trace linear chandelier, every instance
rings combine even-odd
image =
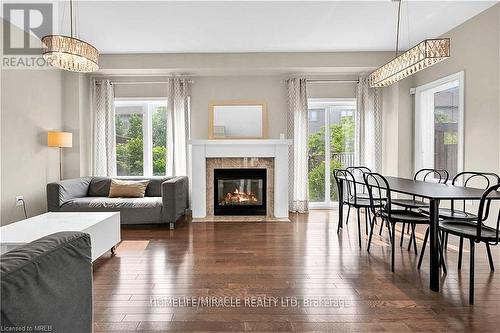
[[[57,35],[49,35],[42,38],[43,49],[42,54],[43,58],[51,65],[58,68],[69,71],[86,73],[95,71],[99,68],[98,64],[99,54],[98,50],[90,44],[73,36],[73,11],[72,0],[70,0],[70,26],[71,36]]]
[[[398,56],[400,19],[400,13],[401,1],[399,0],[398,13],[396,47],[396,57],[392,60],[379,68],[369,75],[369,81],[370,87],[387,87],[398,81],[403,79],[446,59],[450,57],[450,38],[426,39],[402,54]]]

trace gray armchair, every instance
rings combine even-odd
[[[1,312],[1,323],[2,331],[18,332],[23,331],[39,332],[43,331],[85,333],[92,332],[92,281],[91,240],[88,234],[77,232],[61,232],[47,236],[3,254],[0,258]]]
[[[188,177],[182,176],[180,177],[154,177],[146,178],[142,177],[132,178],[126,180],[142,180],[146,179],[150,181],[146,190],[145,198],[108,198],[111,178],[103,177],[86,177],[65,180],[47,184],[47,200],[48,210],[53,212],[62,211],[70,212],[95,211],[116,211],[120,212],[121,224],[139,224],[168,223],[173,230],[176,221],[183,215],[188,207]]]

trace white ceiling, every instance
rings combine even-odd
[[[79,37],[92,43],[103,53],[155,53],[194,52],[263,52],[380,51],[394,50],[397,2],[385,1],[340,1],[318,2],[309,1],[291,2],[274,2],[250,1],[244,2],[216,2],[116,1],[85,1],[77,3]],[[402,1],[400,49],[405,49],[423,39],[439,36],[493,5],[497,1]],[[69,26],[68,14],[61,14],[69,7],[64,3],[59,6],[58,27]]]

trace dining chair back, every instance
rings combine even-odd
[[[414,180],[425,181],[436,181],[439,183],[443,183],[443,184],[447,183],[449,179],[449,175],[448,171],[443,169],[438,169],[425,168],[418,170],[414,175]]]
[[[374,173],[370,172],[364,174],[364,181],[368,192],[370,203],[370,210],[374,216],[381,216],[383,211],[386,211],[389,219],[391,213],[389,207],[391,207],[391,193],[389,184],[385,177],[378,173]],[[380,202],[385,202],[384,206],[379,204]]]
[[[452,185],[468,187],[476,188],[481,189],[488,189],[493,185],[500,184],[500,178],[497,174],[489,172],[464,171],[459,173],[453,177],[452,181]],[[466,200],[461,200],[461,206],[456,205],[456,200],[451,200],[451,211],[459,210],[466,211]]]

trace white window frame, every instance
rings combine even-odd
[[[308,109],[324,109],[325,125],[325,185],[325,201],[321,202],[309,202],[309,208],[314,209],[329,209],[337,207],[337,201],[331,201],[331,183],[335,181],[331,175],[330,163],[331,161],[331,142],[329,120],[330,122],[330,109],[335,106],[344,105],[349,103],[353,103],[353,115],[356,116],[356,105],[357,101],[356,98],[308,98]]]
[[[415,132],[414,155],[414,162],[415,172],[423,168],[434,168],[434,93],[454,87],[458,86],[459,90],[458,111],[458,141],[457,172],[462,172],[464,168],[464,71],[459,72],[420,86],[415,89]]]
[[[125,114],[140,113],[136,112],[118,111],[116,106],[137,106],[142,108],[141,112],[143,116],[143,177],[153,177],[153,155],[152,151],[153,147],[152,136],[152,114],[156,108],[162,106],[167,107],[167,102],[166,98],[154,97],[156,98],[116,98],[114,102],[115,110],[115,114]]]

